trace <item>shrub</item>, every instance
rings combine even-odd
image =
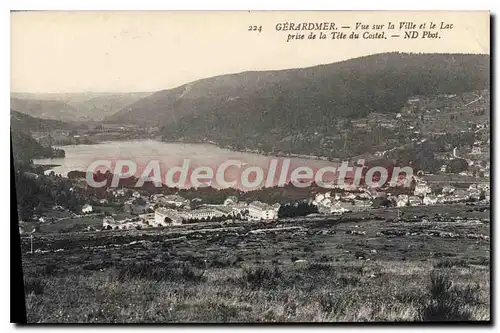
[[[265,287],[272,287],[276,285],[282,280],[283,274],[281,270],[277,267],[272,268],[264,266],[259,266],[254,268],[244,267],[240,280],[244,286],[249,287],[253,289],[257,289]]]
[[[320,261],[325,262],[327,262],[331,260],[331,257],[325,254],[324,254],[320,257]]]
[[[359,277],[355,275],[345,274],[341,276],[337,279],[338,286],[339,284],[342,288],[350,286],[355,286],[359,284],[361,280],[360,279]]]
[[[438,262],[433,266],[436,268],[448,268],[456,266],[459,267],[468,267],[466,260],[462,259],[445,259],[443,260]]]
[[[353,302],[353,298],[352,300],[348,295],[341,296],[337,295],[333,295],[332,293],[320,294],[317,301],[321,308],[324,313],[329,314],[334,313],[332,314],[341,315],[346,313],[346,311]]]
[[[327,264],[314,262],[308,265],[308,271],[312,273],[331,272],[333,271],[333,266]]]
[[[47,264],[44,268],[43,270],[45,275],[54,275],[56,273],[57,269],[57,265],[53,264]]]
[[[35,293],[33,294],[38,295],[39,295],[43,294],[44,290],[44,285],[41,278],[29,278],[25,280],[24,285],[24,290],[25,294]]]
[[[216,258],[210,261],[210,267],[219,268],[223,268],[228,267],[232,265],[232,261],[228,258],[220,259]]]
[[[123,281],[123,280],[131,278],[140,278],[157,281],[186,282],[200,282],[205,280],[204,271],[199,271],[188,265],[184,265],[180,267],[168,267],[156,265],[149,263],[134,263],[134,264],[123,267],[118,271],[118,278]]]
[[[354,254],[355,258],[360,258],[364,259],[367,258],[367,254],[366,252],[361,250],[356,250]]]
[[[429,288],[429,301],[422,308],[420,312],[421,320],[426,321],[465,321],[474,319],[468,305],[474,304],[478,301],[477,297],[479,286],[475,285],[474,287],[468,286],[463,289],[454,286],[449,277],[444,274],[433,271],[431,274],[431,282]]]
[[[203,281],[207,278],[204,275],[205,271],[201,271],[196,270],[189,266],[185,265],[181,268],[180,274],[181,280],[193,282],[198,282]]]

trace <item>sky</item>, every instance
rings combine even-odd
[[[490,20],[488,11],[476,12],[354,12],[350,11],[338,12],[289,12],[216,12],[107,11],[80,11],[11,12],[11,91],[37,93],[158,91],[171,88],[206,77],[246,71],[297,68],[330,63],[375,53],[394,51],[432,53],[490,53]],[[334,22],[338,26],[354,26],[358,23],[369,24],[383,24],[388,36],[387,25],[390,21],[397,26],[404,21],[419,23],[453,24],[453,29],[440,30],[441,39],[413,39],[389,38],[385,40],[351,39],[332,40],[329,32],[326,40],[294,40],[287,42],[288,31],[276,31],[277,23]],[[261,32],[248,31],[250,25],[262,26]]]

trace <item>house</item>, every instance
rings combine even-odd
[[[321,205],[325,206],[330,207],[332,203],[332,200],[329,198],[324,198],[322,202],[318,203]]]
[[[125,196],[126,192],[126,190],[122,188],[115,190],[114,192],[113,190],[113,195],[116,197],[120,197]]]
[[[160,226],[177,225],[181,225],[183,220],[183,218],[176,210],[168,208],[161,207],[157,209],[156,209],[154,213],[154,222],[153,226]]]
[[[486,183],[481,183],[477,185],[477,188],[486,192],[489,192],[490,190],[490,184]]]
[[[386,195],[387,195],[385,191],[379,189],[369,188],[368,190],[372,198],[386,197]]]
[[[114,229],[116,226],[116,222],[114,218],[115,217],[109,216],[105,216],[103,219],[103,228],[106,229],[110,229],[108,228]]]
[[[324,212],[320,211],[320,213],[330,214],[341,215],[346,212],[347,212],[351,211],[347,208],[342,206],[338,206],[336,205],[334,206],[329,208],[329,210]]]
[[[137,217],[142,221],[147,224],[153,224],[155,221],[155,214],[153,213],[145,213],[147,214],[142,214]]]
[[[138,217],[129,218],[129,217],[118,215],[113,216],[107,216],[103,218],[103,229],[125,230],[130,229],[145,228],[149,226],[145,220]]]
[[[356,195],[354,193],[350,193],[350,192],[348,193],[344,193],[342,197],[345,200],[352,200],[356,198]]]
[[[468,200],[470,196],[469,190],[460,188],[461,189],[456,189],[452,197],[452,202],[462,202]]]
[[[450,196],[446,194],[438,194],[437,197],[437,203],[440,204],[444,204],[450,201]]]
[[[150,201],[154,202],[158,202],[164,198],[166,196],[163,194],[154,194],[150,196]]]
[[[222,213],[223,215],[221,216],[228,216],[226,217],[233,216],[233,210],[232,206],[229,206],[219,205],[212,208]]]
[[[190,202],[189,200],[184,198],[177,194],[173,194],[175,195],[168,195],[163,197],[159,200],[161,204],[170,205],[177,207],[189,206]]]
[[[431,193],[431,188],[424,182],[417,182],[416,186],[415,184],[414,195],[419,196],[424,196],[429,193]]]
[[[332,203],[334,200],[338,200],[340,199],[340,195],[338,193],[333,197],[332,198],[330,192],[326,192],[328,193],[320,194],[316,194],[315,198],[312,202],[312,204],[319,207],[319,206],[330,207]]]
[[[426,205],[433,205],[437,203],[438,201],[438,200],[437,196],[433,194],[429,194],[429,195],[424,196],[423,200],[423,204]]]
[[[133,229],[144,228],[148,227],[148,225],[142,221],[137,219],[135,220],[129,220],[122,223],[118,224],[118,229],[123,230],[128,230]]]
[[[473,146],[470,154],[472,155],[481,154],[481,147],[475,146],[474,147]]]
[[[401,194],[397,196],[396,201],[396,206],[399,207],[403,207],[408,205],[409,199],[408,195],[402,194]]]
[[[410,206],[419,206],[423,204],[423,200],[420,197],[416,196],[410,196],[408,202]]]
[[[275,206],[271,206],[265,203],[259,201],[255,201],[250,203],[248,207],[248,215],[250,220],[273,220],[278,218],[278,211],[279,207]]]
[[[360,193],[356,196],[359,198],[363,199],[367,199],[367,200],[372,198],[371,194],[367,192],[362,192],[364,193]]]
[[[363,211],[367,211],[371,209],[372,205],[372,201],[368,200],[359,200],[355,199],[353,204],[352,207],[352,211],[358,211],[356,212]]]
[[[325,209],[319,210],[318,210],[320,213],[340,215],[346,212],[350,212],[354,210],[354,205],[350,202],[340,201],[336,201],[329,207]]]
[[[379,124],[381,125],[380,126],[383,128],[395,128],[395,124],[387,122],[383,122]]]
[[[224,201],[224,205],[226,206],[233,205],[239,202],[238,201],[238,200],[236,196],[230,196]]]
[[[318,193],[318,195],[317,193],[313,202],[314,205],[318,205],[319,204],[323,201],[325,197],[324,194]]]
[[[447,171],[447,165],[443,165],[440,167],[440,171],[446,173]]]
[[[447,185],[442,188],[442,194],[452,194],[455,190],[455,188],[451,186],[450,186]]]
[[[134,214],[142,214],[146,212],[147,210],[147,204],[145,200],[143,198],[139,197],[134,199],[129,200],[124,203],[124,210],[127,212]]]
[[[82,213],[91,213],[93,209],[91,205],[89,204],[85,204],[82,208]]]
[[[473,190],[469,190],[469,198],[477,200],[481,200],[480,199],[483,193],[483,191],[479,189],[475,189]]]
[[[232,213],[232,209],[231,209],[227,212],[228,211],[223,211],[214,207],[206,207],[202,208],[189,211],[183,212],[180,215],[185,219],[193,219],[197,220],[206,219],[216,218],[231,215]]]
[[[247,203],[243,202],[239,202],[231,206],[233,216],[237,216],[238,214],[241,216],[245,215],[247,213],[248,205]]]

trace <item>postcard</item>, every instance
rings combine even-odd
[[[490,13],[486,11],[27,11],[11,13],[11,128],[12,198],[17,204],[10,227],[15,236],[11,250],[20,267],[19,285],[11,287],[21,301],[25,323],[295,323],[490,322],[490,223],[491,219],[490,168]]]

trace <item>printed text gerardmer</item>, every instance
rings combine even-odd
[[[301,23],[287,22],[283,22],[281,23],[277,23],[275,27],[277,31],[296,31],[305,30],[310,31],[314,30],[321,31],[336,30],[336,25],[332,22],[324,22],[320,23],[308,22]]]

